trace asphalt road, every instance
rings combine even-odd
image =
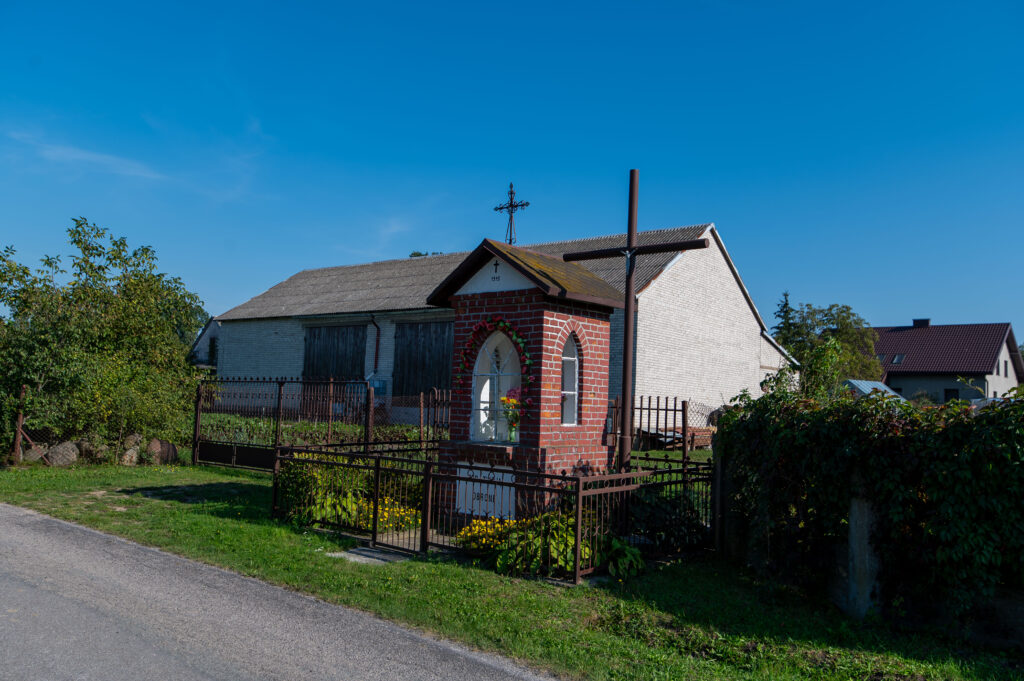
[[[329,604],[270,585],[16,507],[0,503],[0,679],[14,681],[271,680],[421,680],[456,679],[460,681],[531,680],[543,678],[500,657],[483,654],[411,631],[361,612]]]

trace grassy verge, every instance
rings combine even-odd
[[[575,588],[508,578],[446,558],[417,559],[384,566],[363,566],[324,555],[351,542],[277,523],[269,519],[270,485],[267,475],[209,468],[96,466],[61,470],[33,467],[0,471],[0,501],[20,505],[321,597],[328,601],[356,607],[551,670],[570,678],[617,679],[807,679],[873,681],[908,681],[948,679],[1020,679],[1024,660],[931,637],[897,634],[878,624],[856,625],[791,593],[752,582],[741,573],[706,560],[691,559],[655,567],[630,584],[609,583]]]

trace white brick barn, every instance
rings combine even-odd
[[[427,296],[466,258],[466,252],[303,271],[216,318],[218,332],[216,370],[221,377],[255,376],[365,378],[373,382],[378,395],[411,396],[434,387],[449,388],[452,357],[452,310],[427,305]],[[637,311],[635,394],[679,397],[713,406],[723,405],[746,388],[756,394],[764,377],[793,361],[769,334],[714,225],[704,225],[640,232],[638,244],[709,238],[710,248],[679,253],[644,255],[636,267]],[[624,246],[623,235],[524,246],[556,258],[567,252]],[[612,316],[610,395],[621,392],[622,310]],[[624,258],[580,263],[621,292],[624,280]]]

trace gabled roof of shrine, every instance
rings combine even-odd
[[[218,316],[220,321],[429,309],[426,299],[468,256],[469,252],[306,270],[298,273],[248,301]],[[523,248],[558,259],[566,252],[625,247],[625,233],[615,235],[528,245]],[[615,289],[617,298],[622,300],[625,276],[624,257],[577,263]],[[711,228],[711,223],[690,226],[639,232],[638,245],[702,238]],[[678,254],[672,253],[646,255],[638,259],[635,274],[636,291],[643,291]]]
[[[522,275],[547,296],[615,308],[624,307],[623,293],[578,263],[570,262],[529,249],[486,239],[466,257],[463,261],[427,298],[427,304],[442,307],[450,306],[449,298],[477,272],[494,258],[504,262]]]

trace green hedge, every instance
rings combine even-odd
[[[845,542],[850,499],[855,493],[873,502],[877,520],[873,543],[881,562],[882,607],[893,615],[909,609],[920,611],[940,602],[962,616],[1002,584],[1018,586],[1024,583],[1024,390],[1018,389],[1008,398],[975,411],[965,401],[922,410],[895,398],[810,400],[780,389],[755,400],[745,397],[721,419],[714,447],[723,460],[735,491],[731,503],[748,521],[751,553],[763,569],[788,581],[824,588],[834,565],[836,542]]]

